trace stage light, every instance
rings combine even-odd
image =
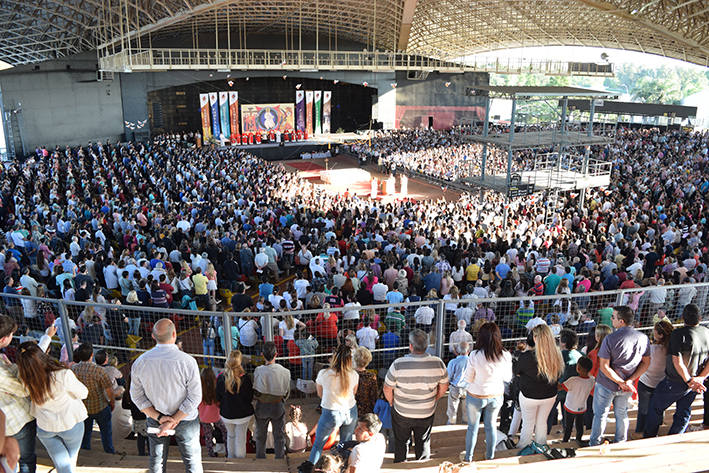
[[[451,82],[447,82],[445,83],[445,87],[446,87],[448,88],[451,84]]]
[[[247,76],[245,80],[248,81],[249,81],[250,78],[248,77]]]
[[[365,80],[365,82],[363,82],[363,86],[366,87],[368,86],[368,84]]]
[[[287,79],[287,75],[284,75],[283,78],[285,81]]]
[[[301,88],[301,84],[297,84],[296,87],[296,89],[300,89]]]
[[[392,83],[390,84],[392,88],[396,88],[397,87],[397,83]]]
[[[232,87],[234,83],[234,81],[230,80],[229,79],[228,83],[230,87]]]
[[[332,83],[336,84],[340,81],[336,79],[332,81],[334,82]]]

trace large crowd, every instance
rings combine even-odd
[[[266,162],[237,149],[209,150],[188,146],[188,137],[161,136],[152,143],[90,143],[85,147],[45,150],[26,160],[8,163],[0,176],[0,226],[5,234],[0,259],[5,273],[3,305],[8,316],[1,334],[20,371],[1,370],[18,388],[0,399],[5,414],[23,398],[26,422],[8,420],[6,432],[24,448],[21,471],[34,471],[28,440],[19,432],[36,417],[36,431],[60,471],[73,471],[79,447],[88,448],[94,420],[101,428],[104,451],[113,452],[106,433],[118,395],[124,400],[134,396],[132,429],[142,453],[149,438],[151,469],[160,471],[162,439],[170,431],[202,430],[211,455],[215,429],[226,432],[229,456],[244,456],[248,423],[252,416],[257,457],[265,456],[266,427],[271,421],[277,457],[296,436],[297,413],[289,432],[282,418],[290,379],[315,380],[323,400],[311,462],[317,464],[328,437],[339,427],[341,437],[376,438],[380,428],[391,429],[395,462],[406,459],[406,439],[414,433],[416,458],[428,457],[428,440],[417,419],[432,419],[435,402],[451,387],[467,404],[468,421],[499,412],[503,393],[517,405],[508,411],[512,424],[522,419],[521,447],[546,440],[546,418],[557,403],[557,381],[584,379],[579,342],[592,360],[588,369],[610,393],[629,392],[650,364],[650,345],[634,356],[632,370],[598,373],[599,360],[612,358],[623,342],[604,351],[601,334],[607,329],[655,328],[668,320],[694,326],[695,310],[703,315],[709,292],[704,283],[708,264],[705,195],[709,185],[707,134],[693,132],[620,129],[611,145],[593,150],[594,155],[613,163],[611,186],[588,191],[585,208],[579,209],[578,195],[568,191],[554,208],[537,194],[507,203],[495,193],[461,195],[456,198],[385,203],[363,196],[331,193],[289,171],[281,164]],[[409,169],[453,179],[465,175],[468,161],[481,158],[478,148],[457,142],[453,132],[416,130],[378,133],[366,148],[353,151]],[[201,316],[198,323],[206,370],[194,380],[195,359],[174,357],[175,325],[196,323],[150,307],[236,311],[227,335],[220,316]],[[175,362],[192,380],[183,406],[149,385],[158,364]],[[133,354],[128,345],[151,348],[150,335],[168,351],[142,355],[139,387],[118,385],[108,356],[114,353],[121,364]],[[69,398],[86,398],[85,411],[74,404],[74,424],[43,418],[58,406],[47,399],[60,378]],[[404,371],[415,369],[430,386],[425,408],[414,404]],[[615,395],[589,401],[587,392],[583,412],[578,396],[564,413],[606,412]],[[26,340],[46,332],[40,343],[43,349],[56,330],[61,343],[60,364]],[[499,377],[479,386],[470,371],[484,361],[500,363]],[[692,392],[702,392],[701,362],[678,374]],[[443,323],[449,367],[436,357],[435,323]],[[313,372],[313,355],[334,353],[330,371]],[[529,337],[512,360],[500,340]],[[213,376],[214,356],[231,350],[223,375]],[[255,372],[242,367],[242,355],[266,360]],[[373,359],[386,373],[383,384],[365,369]],[[644,386],[653,390],[664,377],[652,355],[654,378]],[[593,421],[591,444],[601,438],[605,417]],[[69,334],[61,322],[57,299],[67,303]],[[471,460],[477,429],[470,427],[465,456]],[[530,167],[535,155],[522,153],[515,161],[520,168]],[[492,167],[503,165],[503,153],[492,152]],[[374,412],[381,395],[380,418],[360,417]],[[630,290],[619,305],[614,289]],[[57,439],[76,440],[62,452]],[[94,345],[109,347],[95,359]],[[555,296],[533,304],[530,296]],[[42,383],[31,371],[49,373]],[[442,320],[433,308],[445,303]],[[371,304],[390,304],[386,309],[370,309]],[[510,389],[520,378],[517,395]]]

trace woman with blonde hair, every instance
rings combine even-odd
[[[339,427],[341,443],[351,440],[356,426],[358,417],[355,396],[358,387],[359,377],[357,372],[353,370],[352,350],[344,344],[337,347],[332,357],[330,368],[320,371],[316,379],[316,388],[321,400],[322,412],[317,427],[315,439],[309,459],[312,464],[317,463],[322,454],[323,447],[333,431]]]
[[[455,282],[452,277],[450,271],[445,271],[443,274],[440,285],[440,294],[443,296],[447,295],[455,284]]]
[[[305,324],[299,320],[294,318],[290,312],[285,312],[283,316],[283,320],[279,322],[279,333],[283,340],[283,348],[281,351],[285,356],[289,356],[288,343],[290,341],[294,341],[294,336],[296,329],[301,329],[305,328]]]
[[[216,399],[220,404],[220,415],[227,429],[227,450],[229,458],[245,458],[246,450],[247,431],[249,422],[255,413],[252,405],[253,397],[253,387],[251,379],[242,366],[242,352],[235,350],[230,353],[224,372],[217,378]]]
[[[531,332],[534,345],[532,349],[521,354],[518,360],[513,366],[513,372],[518,377],[520,390],[519,401],[523,423],[518,446],[522,448],[530,444],[534,433],[536,443],[543,445],[547,443],[547,419],[556,399],[558,388],[557,384],[564,371],[565,366],[560,349],[556,344],[551,329],[544,323],[533,328]]]
[[[204,275],[208,278],[207,288],[211,297],[216,299],[216,292],[218,288],[217,283],[217,273],[214,266],[211,262],[207,264],[207,268]]]

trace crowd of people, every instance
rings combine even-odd
[[[518,446],[546,440],[547,420],[557,405],[590,423],[575,391],[585,389],[590,375],[609,393],[594,396],[591,443],[599,440],[611,401],[620,417],[618,392],[626,393],[651,362],[650,344],[634,357],[635,368],[613,368],[613,347],[593,343],[605,329],[655,328],[663,320],[681,323],[687,310],[705,313],[708,290],[704,283],[708,260],[705,200],[709,135],[678,130],[620,129],[611,145],[592,151],[613,164],[611,186],[588,191],[586,208],[578,209],[578,196],[569,191],[555,208],[538,195],[517,199],[508,205],[494,193],[461,195],[445,199],[384,203],[362,196],[327,192],[278,164],[266,162],[237,149],[209,150],[186,145],[183,139],[163,137],[150,144],[123,143],[38,151],[37,156],[8,164],[0,176],[0,225],[5,235],[0,258],[5,274],[4,305],[10,339],[57,332],[78,385],[63,366],[28,345],[17,346],[17,367],[24,352],[47,373],[41,386],[23,386],[26,406],[42,406],[58,381],[73,397],[86,398],[85,413],[75,402],[73,424],[45,424],[37,414],[36,432],[47,448],[67,436],[83,439],[52,460],[70,472],[80,446],[88,449],[94,420],[101,428],[104,451],[112,451],[107,435],[117,388],[93,366],[94,345],[113,347],[120,363],[131,357],[126,338],[149,349],[151,333],[158,344],[173,345],[174,323],[152,308],[229,308],[238,314],[226,332],[220,316],[202,316],[198,326],[208,370],[228,343],[237,356],[263,356],[268,363],[251,374],[230,354],[224,376],[213,375],[213,389],[191,357],[173,357],[172,350],[138,358],[152,361],[124,391],[132,403],[139,449],[150,439],[151,468],[160,472],[167,430],[190,443],[204,415],[203,431],[227,433],[229,455],[242,455],[249,419],[254,418],[257,457],[265,456],[266,426],[271,422],[276,455],[284,452],[284,399],[291,379],[314,380],[318,388],[340,389],[329,398],[324,390],[321,421],[316,430],[315,453],[335,429],[348,439],[362,421],[374,440],[381,426],[361,416],[373,412],[378,397],[392,406],[382,428],[391,430],[395,461],[406,459],[407,438],[414,434],[416,458],[427,458],[435,401],[444,395],[454,374],[456,399],[465,399],[469,425],[483,418],[489,436],[511,380],[519,378],[518,409],[509,409],[509,417],[524,422]],[[450,131],[381,132],[363,153],[423,172],[461,172],[476,150],[457,142]],[[165,363],[181,363],[193,383],[180,404],[178,392],[154,393],[140,382]],[[408,387],[400,384],[402,369],[423,372],[431,393],[414,409]],[[353,408],[371,358],[385,371],[384,382],[369,381],[369,413]],[[469,354],[466,369],[450,372],[437,356],[434,324],[443,323],[448,350],[441,350],[451,363]],[[703,378],[696,363],[678,374],[692,392],[702,392]],[[497,340],[530,336],[513,364]],[[505,364],[488,384],[476,388],[471,373],[491,364]],[[7,427],[25,453],[19,463],[26,472],[32,463],[28,438]],[[329,375],[313,371],[313,355],[334,353]],[[574,353],[579,338],[602,361],[590,365]],[[655,396],[647,393],[662,386],[657,370],[640,397],[653,406]],[[67,303],[70,333],[60,324],[57,298]],[[653,436],[656,412],[648,408],[643,432]],[[476,427],[465,441],[470,460],[476,439]],[[342,351],[367,349],[354,364]],[[628,289],[620,306],[612,289]],[[517,162],[526,167],[534,156],[520,155]],[[195,462],[196,450],[191,442],[187,462]],[[443,319],[432,308],[445,303]],[[530,296],[554,296],[535,304]],[[383,310],[367,307],[377,303],[391,305]],[[84,396],[79,384],[94,386]],[[557,381],[571,394],[559,394]]]

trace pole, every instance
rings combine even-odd
[[[232,345],[233,341],[231,333],[232,321],[232,317],[229,312],[224,312],[222,315],[222,325],[224,329],[224,338],[225,357],[228,359],[233,348]]]
[[[59,311],[61,320],[62,330],[64,336],[64,340],[67,351],[68,359],[73,361],[73,346],[71,334],[71,329],[69,323],[69,317],[67,313],[65,302],[60,300],[58,303]]]
[[[488,151],[488,147],[486,142],[483,143],[481,173],[480,199],[479,200],[482,206],[484,195],[484,191],[483,184],[485,177],[485,171],[487,155]],[[485,102],[485,117],[483,125],[483,137],[487,137],[489,134],[489,124],[490,112],[491,100],[488,95]],[[470,166],[473,166],[472,161]]]
[[[445,319],[445,305],[443,299],[437,303],[437,319],[435,337],[436,339],[435,348],[436,357],[443,358],[444,338],[445,329],[444,331]]]
[[[508,149],[508,153],[507,172],[505,189],[504,190],[506,195],[505,200],[505,205],[503,215],[503,226],[506,226],[508,217],[509,197],[509,193],[513,155],[513,149],[515,118],[517,103],[517,99],[515,95],[512,102],[512,109],[510,123],[510,133]]]

